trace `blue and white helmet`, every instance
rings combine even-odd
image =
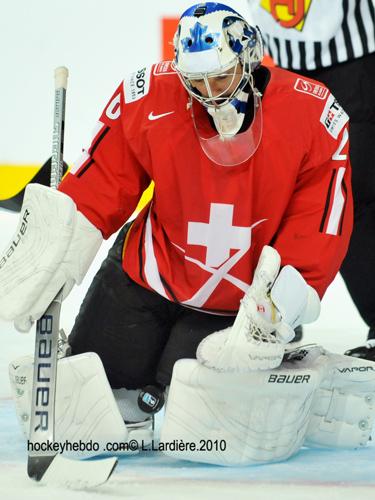
[[[238,13],[230,7],[220,3],[212,2],[207,2],[194,5],[182,14],[174,40],[175,55],[174,66],[188,92],[194,97],[206,105],[219,105],[224,104],[235,97],[251,79],[252,72],[260,65],[263,57],[263,46],[261,36],[257,27],[253,27]],[[204,98],[197,92],[192,83],[195,80],[205,79],[222,74],[235,67],[240,63],[243,71],[242,78],[233,93],[224,99],[219,96]]]
[[[190,97],[190,108],[195,129],[203,151],[215,163],[226,166],[233,166],[248,160],[258,148],[262,134],[261,93],[255,88],[253,74],[254,70],[260,66],[263,56],[263,47],[261,35],[258,28],[250,26],[242,16],[230,7],[217,2],[207,2],[192,6],[182,14],[174,39],[175,57],[173,65]],[[243,132],[244,119],[250,103],[253,99],[253,118],[250,126]],[[213,119],[216,130],[212,128],[208,114]],[[207,113],[203,113],[198,103],[202,104]]]

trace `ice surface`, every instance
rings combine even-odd
[[[26,473],[26,444],[18,426],[11,398],[6,366],[16,357],[33,352],[34,333],[22,335],[16,332],[10,323],[0,322],[0,498],[6,500],[32,500],[36,499],[73,500],[94,498],[100,500],[121,498],[142,500],[193,499],[219,500],[230,497],[234,499],[268,500],[275,497],[279,500],[316,500],[320,499],[341,500],[353,500],[354,496],[366,500],[375,499],[375,444],[356,451],[343,451],[319,449],[303,449],[294,457],[284,463],[249,467],[227,468],[173,460],[157,452],[144,452],[138,455],[121,458],[117,469],[108,483],[92,491],[74,491],[42,486],[29,480]],[[355,309],[339,276],[327,293],[323,303],[322,313],[318,322],[306,329],[305,340],[309,342],[319,342],[332,351],[342,352],[348,347],[360,344],[365,338],[366,328]],[[107,242],[82,286],[73,291],[63,305],[61,322],[68,333],[85,290],[111,243]],[[4,246],[13,233],[17,219],[15,215],[0,210],[0,247]]]

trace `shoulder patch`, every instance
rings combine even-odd
[[[309,94],[319,99],[325,99],[329,91],[327,88],[315,83],[305,80],[301,78],[297,78],[294,87],[296,91],[304,93]]]
[[[123,83],[124,91],[124,95],[125,103],[131,103],[136,101],[142,98],[148,94],[150,86],[151,67],[145,67],[131,74],[125,78]]]
[[[337,140],[339,134],[350,118],[331,93],[328,98],[320,118],[320,121],[324,126],[329,134]]]
[[[173,69],[172,62],[173,61],[162,61],[155,65],[153,74],[156,76],[170,74],[174,74],[177,72]]]

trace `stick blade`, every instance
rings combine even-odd
[[[53,460],[55,455],[49,456],[28,456],[27,470],[28,476],[32,479],[37,480],[35,481],[40,481],[43,476]]]
[[[59,486],[76,489],[92,488],[100,485],[104,483],[109,479],[115,468],[118,462],[117,458],[113,457],[97,460],[72,460],[64,457],[58,453],[46,469],[44,466],[44,473],[36,473],[36,465],[42,469],[45,464],[39,463],[34,463],[31,468],[29,463],[33,461],[33,457],[29,458],[28,465],[28,472],[29,476],[44,484]],[[29,471],[34,473],[31,477]]]

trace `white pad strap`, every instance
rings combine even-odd
[[[99,230],[78,211],[72,199],[63,193],[38,184],[31,184],[26,187],[24,201],[18,226],[15,234],[0,257],[0,316],[6,320],[16,320],[16,324],[23,330],[29,329],[33,320],[39,319],[59,290],[64,286],[64,298],[68,294],[74,283],[80,284],[102,241],[102,236]]]

